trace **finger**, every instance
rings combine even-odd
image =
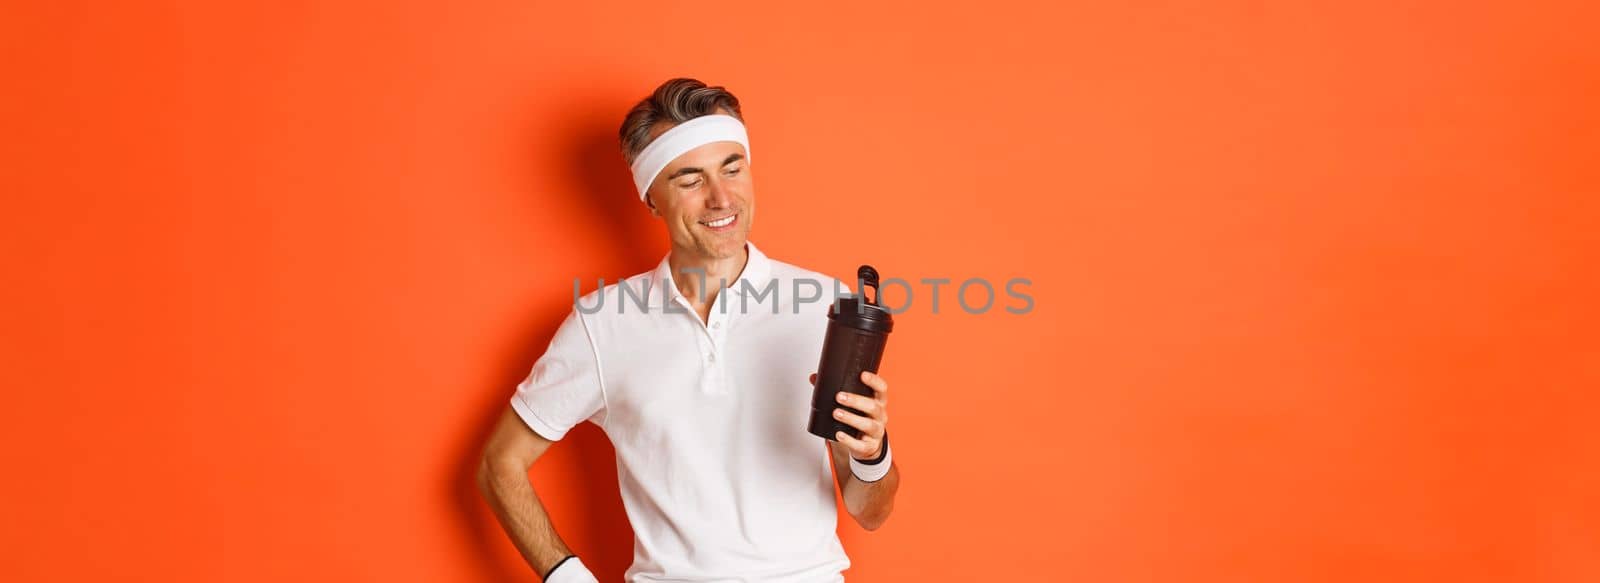
[[[844,391],[839,391],[836,398],[840,404],[853,408],[871,417],[878,417],[882,408],[876,400]]]
[[[857,459],[865,459],[869,460],[875,457],[877,446],[864,440],[855,438],[841,431],[835,433],[836,441],[846,446],[851,456]]]
[[[863,371],[861,377],[862,382],[876,391],[877,398],[882,401],[887,401],[887,393],[889,389],[887,381],[880,376],[869,371]]]
[[[867,436],[881,436],[882,432],[881,428],[882,424],[878,421],[874,419],[855,414],[843,409],[835,409],[833,415],[835,419],[848,425],[865,433],[864,437]]]

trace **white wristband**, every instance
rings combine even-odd
[[[574,556],[564,561],[551,571],[545,579],[543,583],[598,583],[596,576],[584,566],[578,556]]]
[[[852,474],[859,480],[866,483],[877,482],[887,475],[892,463],[892,450],[886,440],[883,444],[882,460],[873,464],[869,464],[858,461],[853,456],[849,456],[849,463]]]

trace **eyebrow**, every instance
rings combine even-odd
[[[684,175],[695,173],[704,173],[704,169],[697,167],[685,167],[677,170],[667,176],[668,181]],[[740,160],[744,159],[745,155],[738,153],[732,153],[720,165],[725,166]]]

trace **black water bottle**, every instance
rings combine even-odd
[[[873,398],[875,391],[860,380],[862,371],[878,372],[887,338],[893,327],[892,315],[880,304],[878,272],[869,265],[863,265],[857,270],[861,289],[859,295],[842,295],[836,299],[828,314],[829,319],[823,344],[807,429],[811,433],[829,440],[835,440],[835,432],[843,432],[856,438],[861,438],[861,431],[835,419],[832,412],[838,407],[861,416],[862,411],[840,405],[836,398],[841,390]],[[870,301],[864,296],[868,286],[874,290]]]

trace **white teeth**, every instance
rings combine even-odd
[[[701,223],[713,228],[719,228],[731,224],[737,215],[732,215],[718,220]]]

